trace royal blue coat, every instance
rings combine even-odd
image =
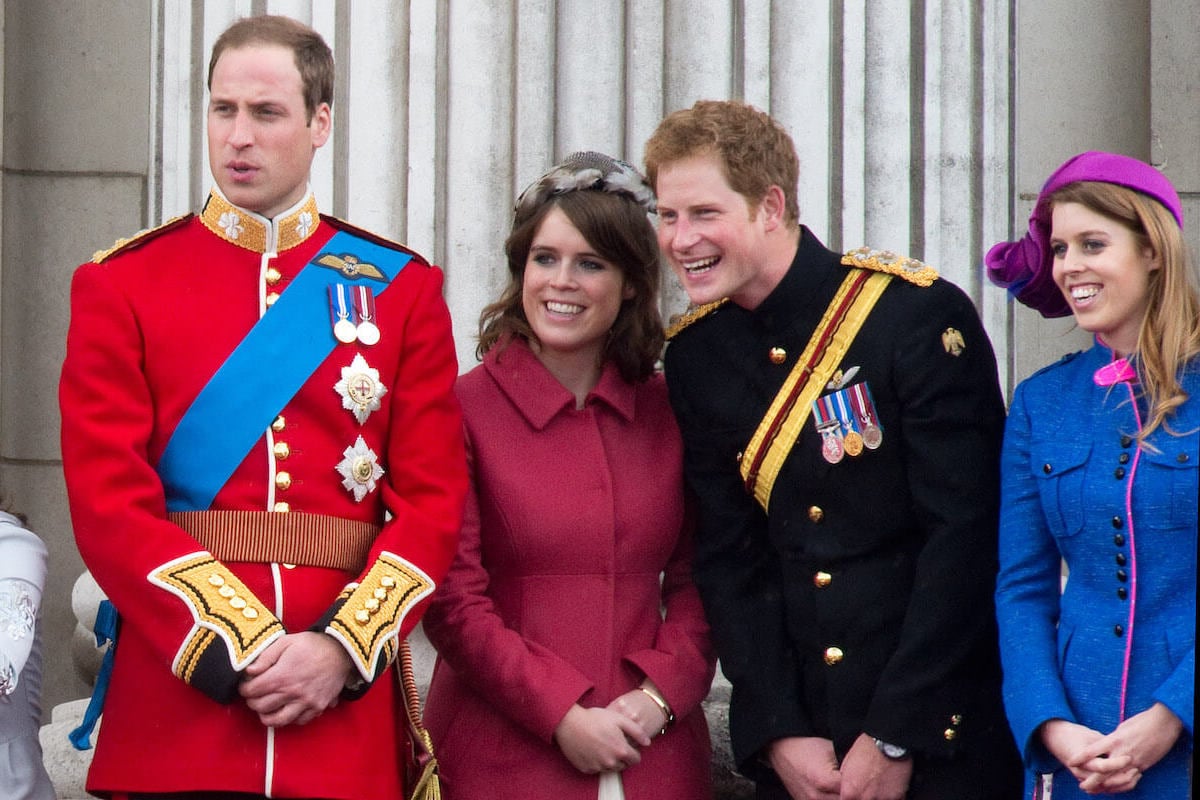
[[[1082,797],[1077,780],[1042,746],[1037,728],[1052,717],[1079,723],[1108,734],[1124,719],[1161,702],[1182,719],[1184,730],[1174,747],[1124,798],[1187,797],[1193,726],[1198,479],[1200,468],[1200,361],[1195,360],[1180,377],[1190,397],[1167,424],[1178,436],[1159,428],[1140,449],[1135,438],[1145,411],[1132,402],[1133,383],[1099,384],[1093,375],[1113,360],[1112,351],[1098,341],[1090,350],[1070,355],[1019,384],[1011,405],[1003,447],[999,574],[996,593],[1007,714],[1029,772],[1055,772],[1054,800]],[[1066,562],[1068,578],[1063,586],[1060,559]]]

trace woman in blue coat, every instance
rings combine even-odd
[[[1200,465],[1200,300],[1183,236],[1181,203],[1169,180],[1145,163],[1116,154],[1089,152],[1070,159],[1050,177],[1038,198],[1025,239],[995,246],[986,258],[990,277],[1046,316],[1074,315],[1078,326],[1094,334],[1094,346],[1041,370],[1018,386],[1010,408],[1003,449],[1000,566],[996,595],[1008,717],[1030,775],[1027,796],[1040,797],[1052,782],[1054,800],[1096,795],[1141,798],[1186,798],[1193,743],[1197,513]]]

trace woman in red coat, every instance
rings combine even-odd
[[[711,744],[700,704],[710,687],[715,661],[698,595],[690,579],[690,528],[685,511],[680,438],[655,363],[664,339],[656,306],[660,272],[656,237],[646,214],[653,211],[653,193],[631,166],[597,153],[576,153],[521,194],[506,249],[511,281],[498,301],[483,310],[479,351],[484,363],[458,380],[473,478],[457,558],[425,617],[426,631],[439,652],[425,718],[438,750],[447,800],[498,798],[585,800],[709,797]]]

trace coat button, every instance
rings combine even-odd
[[[1123,600],[1127,599],[1127,591],[1125,587],[1119,587],[1117,590],[1117,594],[1118,598]]]
[[[777,365],[782,364],[786,361],[787,353],[785,349],[781,347],[772,347],[769,351],[769,359],[772,363]]]
[[[1179,453],[1176,459],[1178,463],[1186,463],[1189,459],[1189,455],[1186,453]]]
[[[281,295],[277,292],[270,292],[265,296],[264,301],[266,306],[269,307],[273,306],[278,300]]]
[[[1042,469],[1043,473],[1049,475],[1053,469],[1050,463],[1044,463]]]
[[[1116,576],[1119,581],[1123,583],[1127,581],[1128,577],[1127,573],[1124,569],[1117,570]]]
[[[277,489],[285,491],[291,488],[292,482],[292,478],[289,472],[281,471],[275,475],[275,484]]]
[[[1124,632],[1123,626],[1118,624],[1114,626],[1114,634],[1118,637],[1123,636]]]
[[[272,421],[271,427],[274,432],[280,432],[284,430],[286,426],[285,416],[279,415]]]
[[[827,665],[832,666],[841,662],[844,657],[844,652],[839,648],[834,646],[826,649],[823,655],[824,661]]]
[[[818,506],[814,505],[809,507],[807,514],[809,520],[815,524],[820,524],[824,518],[824,510]]]
[[[265,274],[265,283],[272,286],[278,283],[282,279],[282,275],[280,271],[274,267],[268,267]]]
[[[1121,529],[1123,526],[1123,519],[1117,515],[1112,518],[1112,527],[1115,529]]]
[[[1120,444],[1122,448],[1129,448],[1133,442],[1132,437],[1127,435],[1123,435],[1120,439]]]
[[[1129,453],[1124,452],[1119,455],[1118,460],[1119,464],[1127,464],[1130,459]]]
[[[1127,563],[1127,559],[1124,553],[1118,552],[1115,557],[1115,561],[1118,566],[1123,566]]]
[[[1125,469],[1123,467],[1119,467],[1114,470],[1114,477],[1118,480],[1123,479],[1126,473]]]
[[[946,741],[953,741],[958,735],[957,731],[953,728],[948,728],[943,731],[943,736]]]
[[[1125,540],[1122,534],[1119,533],[1114,535],[1113,540],[1114,544],[1119,547],[1123,546],[1125,544]]]
[[[287,459],[290,455],[290,446],[285,442],[275,442],[273,446],[273,453],[276,459],[283,460]]]
[[[830,573],[823,571],[818,571],[813,578],[814,585],[818,588],[826,588],[832,583],[832,577]]]
[[[290,512],[290,505],[286,502],[281,501],[275,503],[273,507],[273,511],[280,513],[286,513]]]

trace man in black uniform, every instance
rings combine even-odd
[[[798,163],[790,136],[766,114],[740,103],[705,101],[666,117],[646,145],[647,173],[658,194],[660,246],[695,306],[676,326],[664,360],[669,390],[685,441],[687,477],[701,504],[694,569],[732,693],[729,723],[735,758],[764,798],[906,798],[927,800],[1020,797],[1021,769],[1003,714],[992,596],[996,568],[998,458],[1005,413],[992,349],[970,298],[919,261],[865,248],[845,255],[829,251],[797,221]]]

